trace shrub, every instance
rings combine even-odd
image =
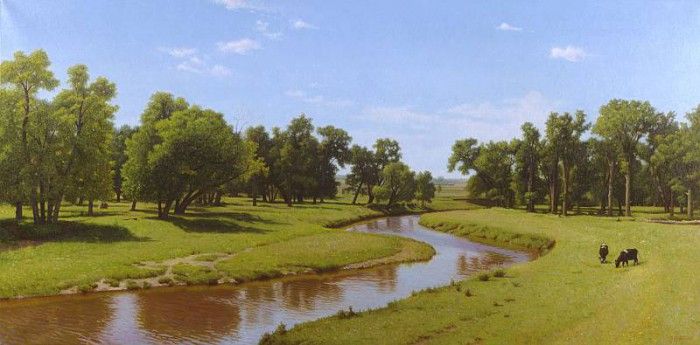
[[[172,278],[168,277],[162,277],[158,279],[158,283],[161,284],[170,286],[174,285],[174,282]]]
[[[118,280],[110,278],[106,278],[108,279],[104,279],[104,283],[110,286],[111,287],[115,288],[120,286],[120,282]]]
[[[490,277],[488,273],[482,273],[478,275],[478,279],[481,281],[489,281]]]
[[[473,295],[471,291],[469,290],[471,289],[467,289],[465,293],[465,296],[468,297],[472,297]]]
[[[127,281],[126,286],[127,290],[135,290],[140,289],[140,285],[136,282],[132,280],[128,280],[130,281]]]
[[[501,269],[497,269],[494,273],[494,277],[498,277],[499,278],[507,276],[505,271]]]
[[[338,311],[338,312],[336,315],[338,318],[343,319],[351,318],[357,315],[357,313],[353,311],[352,306],[350,306],[348,311],[342,310]]]
[[[145,281],[144,283],[143,281],[142,287],[143,289],[147,289],[151,288],[152,285],[149,282]]]

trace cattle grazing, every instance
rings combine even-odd
[[[606,258],[609,253],[609,250],[607,244],[603,243],[600,245],[599,252],[599,258],[601,263],[605,263],[606,262]]]
[[[628,260],[633,260],[635,265],[637,265],[639,261],[638,260],[638,253],[637,249],[631,248],[633,249],[626,249],[620,252],[619,256],[618,257],[615,261],[615,265],[617,269],[621,264],[623,267],[628,265]]]

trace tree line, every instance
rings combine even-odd
[[[550,213],[560,213],[565,216],[575,208],[598,205],[598,214],[632,216],[631,205],[647,205],[662,206],[672,217],[677,206],[691,218],[698,196],[696,192],[700,184],[700,106],[687,114],[685,122],[679,122],[674,112],[660,113],[647,101],[614,99],[599,108],[599,115],[595,123],[588,123],[584,111],[550,113],[543,134],[530,122],[523,123],[521,137],[506,141],[493,141],[480,144],[474,137],[455,141],[447,168],[470,176],[467,187],[472,197],[485,199],[504,208],[522,205],[530,212],[535,212],[535,204],[546,203]]]
[[[224,195],[248,194],[254,203],[282,201],[288,205],[309,201],[315,203],[336,197],[340,183],[337,178],[338,170],[350,166],[347,185],[354,194],[353,205],[361,194],[368,196],[368,203],[383,203],[390,207],[400,203],[416,200],[424,204],[434,197],[435,189],[430,172],[415,173],[402,161],[399,143],[389,138],[378,139],[372,149],[352,144],[352,138],[345,130],[331,126],[315,128],[311,119],[303,114],[293,119],[286,128],[272,128],[270,132],[261,125],[240,132],[227,122],[222,113],[188,103],[185,99],[166,92],[157,92],[152,95],[141,116],[139,126],[114,127],[116,85],[104,77],[91,78],[85,65],[69,67],[67,85],[48,100],[39,96],[60,87],[51,69],[49,58],[42,49],[28,54],[17,51],[12,59],[0,63],[0,199],[15,206],[15,220],[22,222],[23,206],[30,206],[34,224],[58,223],[62,203],[87,204],[88,215],[92,215],[95,203],[112,199],[129,201],[135,210],[139,201],[156,203],[159,218],[167,218],[172,214],[184,214],[190,205],[219,205]]]

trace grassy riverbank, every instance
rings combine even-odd
[[[519,246],[540,247],[544,239],[557,241],[551,252],[535,261],[509,268],[505,277],[497,278],[492,273],[487,282],[476,278],[440,289],[423,292],[404,300],[392,303],[386,308],[348,317],[333,317],[301,325],[283,334],[274,336],[272,343],[298,344],[527,344],[697,344],[700,340],[700,297],[698,293],[700,261],[700,227],[664,225],[624,219],[584,216],[560,217],[542,214],[528,214],[518,210],[485,209],[427,214],[422,217],[422,224],[491,243],[498,242]],[[611,263],[601,265],[597,260],[597,248],[603,240],[611,246],[611,262],[620,250],[627,247],[637,247],[640,252],[641,265],[618,269]]]
[[[70,292],[148,287],[173,284],[201,284],[259,279],[310,271],[324,271],[369,261],[378,264],[387,262],[426,259],[433,255],[433,249],[426,245],[401,238],[347,232],[327,227],[383,215],[386,211],[372,209],[359,205],[350,205],[348,195],[337,200],[321,204],[300,204],[290,208],[283,204],[260,204],[254,208],[246,198],[228,198],[224,207],[192,208],[186,216],[175,216],[166,221],[157,219],[154,205],[140,203],[136,212],[129,211],[130,203],[111,203],[108,209],[95,211],[96,217],[85,217],[86,207],[65,206],[60,225],[37,228],[27,224],[18,229],[12,225],[13,208],[0,206],[0,298],[46,295]],[[469,204],[453,201],[449,194],[443,194],[430,206],[434,209],[466,208]],[[390,212],[422,212],[426,209],[412,208],[394,210]]]

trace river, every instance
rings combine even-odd
[[[32,343],[63,344],[81,343],[90,344],[153,344],[174,343],[203,344],[255,344],[263,333],[273,331],[281,322],[290,327],[295,324],[328,316],[351,307],[356,311],[385,306],[389,302],[410,296],[411,292],[431,287],[442,286],[469,276],[480,270],[527,261],[533,258],[531,254],[477,243],[448,234],[430,230],[418,224],[419,215],[384,218],[353,226],[347,231],[354,231],[402,236],[428,243],[435,248],[436,254],[430,261],[389,265],[366,269],[351,270],[322,274],[310,274],[242,284],[210,287],[178,287],[136,291],[52,297],[0,302],[0,344],[28,344]]]

